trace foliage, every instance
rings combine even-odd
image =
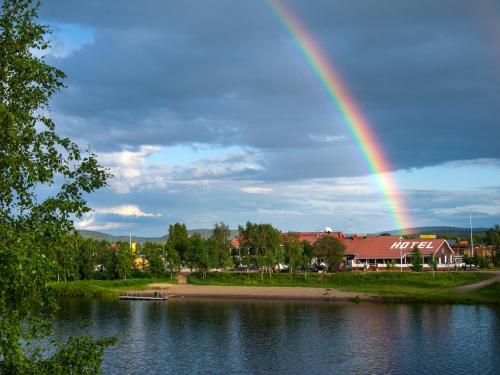
[[[500,225],[496,225],[488,229],[485,233],[485,243],[492,247],[492,262],[495,267],[500,267]]]
[[[117,297],[121,291],[132,289],[132,290],[147,289],[149,284],[154,283],[176,283],[176,279],[154,278],[142,278],[138,279],[116,280],[83,280],[68,282],[51,282],[47,284],[52,293],[59,297],[67,296],[76,297]]]
[[[233,262],[232,261],[230,250],[230,240],[229,242],[230,231],[229,227],[222,222],[220,223],[216,223],[213,230],[211,238],[213,250],[212,259],[213,257],[213,266],[221,269],[225,269],[232,266]]]
[[[176,250],[172,247],[167,244],[165,245],[166,251],[166,256],[165,263],[166,271],[169,272],[171,280],[173,278],[173,274],[179,272],[181,260]]]
[[[279,231],[270,224],[259,224],[247,222],[245,227],[239,226],[239,233],[240,245],[246,257],[245,264],[252,264],[261,271],[261,278],[263,278],[263,273],[268,271],[270,278],[274,267],[282,261],[283,255],[281,251],[281,235]]]
[[[436,271],[438,267],[438,263],[436,258],[433,255],[430,261],[429,260],[429,264],[434,272],[435,271]]]
[[[271,279],[261,279],[258,273],[238,273],[234,272],[220,273],[209,273],[206,278],[202,279],[195,274],[189,277],[189,283],[200,285],[230,285],[288,287],[303,287],[334,288],[342,290],[369,294],[377,296],[383,301],[394,302],[420,302],[443,303],[487,303],[500,304],[500,283],[493,284],[476,291],[464,293],[453,292],[454,287],[475,283],[492,277],[492,274],[477,272],[437,272],[434,277],[431,273],[423,272],[414,273],[406,272],[388,272],[381,271],[368,273],[348,272],[342,272],[331,274],[322,274],[312,273],[305,277],[296,276],[292,278],[285,274],[277,274]]]
[[[168,239],[167,244],[171,247],[179,254],[181,261],[186,261],[186,252],[188,251],[189,243],[189,235],[186,228],[185,224],[177,223],[169,226],[168,235]]]
[[[146,260],[146,270],[151,276],[158,277],[164,276],[166,272],[166,259],[167,257],[166,246],[161,244],[147,243],[142,247],[141,252],[144,256]]]
[[[76,374],[86,374],[90,375],[97,374],[102,374],[101,365],[105,348],[116,343],[116,338],[106,338],[94,340],[91,335],[76,337],[71,337],[64,343],[60,343],[56,348],[56,353],[53,357],[47,358],[40,357],[31,370],[31,374],[51,374],[55,375]]]
[[[334,272],[338,271],[342,268],[344,257],[345,246],[339,239],[332,237],[321,237],[315,241],[312,251],[314,255],[320,259],[322,259],[327,263],[329,272]]]
[[[301,242],[297,233],[289,232],[284,239],[285,259],[285,263],[288,263],[289,267],[289,272],[292,273],[304,262],[303,255],[304,248]]]
[[[495,249],[492,256],[492,261],[494,266],[496,267],[500,267],[500,249]]]
[[[500,225],[496,225],[486,230],[485,235],[485,242],[486,244],[491,246],[495,249],[500,249]]]
[[[104,186],[109,175],[98,164],[96,155],[84,152],[69,139],[60,137],[55,130],[55,124],[48,115],[50,98],[63,87],[64,73],[46,63],[43,57],[38,57],[49,47],[44,36],[49,32],[48,28],[35,22],[38,12],[38,3],[30,0],[4,0],[1,4],[0,15],[0,173],[2,177],[0,181],[0,372],[5,373],[29,373],[41,365],[39,373],[44,373],[42,364],[51,361],[67,373],[72,372],[63,358],[63,349],[38,358],[30,358],[25,349],[32,339],[42,337],[50,333],[51,323],[50,317],[56,306],[55,301],[46,286],[47,282],[62,271],[61,265],[68,274],[77,274],[79,269],[68,265],[74,265],[75,254],[64,254],[65,237],[73,228],[72,217],[80,217],[89,210],[84,195]],[[96,351],[97,341],[83,341],[79,348],[81,361],[89,357],[98,358],[102,352]],[[94,366],[96,362],[89,362],[88,366]]]
[[[382,286],[394,288],[398,287],[425,288],[451,288],[477,282],[491,278],[493,274],[477,272],[439,272],[434,279],[431,273],[423,272],[419,273],[403,272],[392,272],[380,271],[378,272],[342,272],[322,274],[310,273],[307,279],[298,277],[291,278],[288,274],[281,273],[276,275],[271,279],[266,278],[262,282],[258,273],[232,272],[215,272],[207,274],[207,278],[202,280],[195,274],[189,278],[189,283],[204,285],[228,285],[269,286],[299,286],[314,287],[337,288],[345,290],[366,291],[375,291]]]
[[[388,270],[395,270],[396,268],[396,264],[397,264],[395,259],[392,259],[390,263],[387,263],[387,266]]]
[[[308,257],[310,260],[312,257],[312,246],[310,242],[306,240],[305,240],[302,242],[303,246],[303,251],[304,255]]]
[[[422,271],[423,267],[423,259],[421,255],[420,248],[419,250],[418,246],[414,246],[414,247],[412,251],[410,259],[411,259],[411,268],[414,272],[418,272]]]
[[[489,263],[487,258],[475,254],[474,256],[464,255],[463,260],[466,265],[474,265],[481,269],[486,268],[488,267],[488,263]]]

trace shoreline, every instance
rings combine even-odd
[[[161,291],[166,293],[169,298],[174,299],[190,298],[195,299],[271,300],[345,302],[405,303],[454,304],[500,305],[500,274],[496,272],[492,276],[482,274],[452,273],[435,277],[424,274],[406,274],[380,273],[367,275],[363,274],[334,274],[308,279],[309,286],[302,280],[296,280],[296,285],[288,277],[278,276],[260,285],[260,279],[234,274],[213,274],[207,279],[189,278],[181,274],[175,279],[139,279],[135,280],[55,282],[49,284],[57,297],[107,297],[118,298],[120,294],[133,292],[142,293]]]
[[[366,301],[373,302],[380,301],[379,297],[366,293],[341,291],[333,288],[314,288],[292,287],[263,287],[241,286],[227,286],[180,284],[175,285],[161,284],[150,284],[151,291],[160,289],[166,292],[169,299],[191,298],[208,299],[249,299],[256,300],[260,299],[265,300],[289,300],[328,301],[332,302],[337,301]]]

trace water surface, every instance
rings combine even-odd
[[[115,335],[120,337],[118,344],[106,352],[103,366],[105,374],[266,374],[276,373],[299,374],[334,374],[357,373],[400,374],[500,374],[500,309],[486,306],[438,305],[402,305],[267,301],[201,300],[170,300],[166,302],[102,300],[96,299],[67,299],[62,301],[62,310],[56,325],[56,333],[60,338],[76,332],[84,318],[92,323],[88,329],[99,336]]]

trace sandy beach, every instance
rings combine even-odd
[[[240,286],[223,286],[180,284],[167,284],[157,283],[148,285],[152,290],[156,290],[160,289],[167,292],[168,298],[230,298],[253,299],[272,299],[295,300],[351,301],[357,299],[365,301],[374,301],[378,299],[374,296],[363,293],[341,291],[329,288],[312,288],[290,287],[262,287]]]

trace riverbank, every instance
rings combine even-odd
[[[58,297],[62,297],[66,296],[70,297],[118,297],[121,292],[128,291],[149,290],[152,283],[160,283],[163,285],[171,285],[177,283],[177,279],[163,278],[142,278],[138,279],[118,280],[84,280],[68,282],[52,282],[47,285]]]
[[[121,293],[126,291],[155,290],[164,289],[170,298],[255,299],[317,300],[328,301],[355,301],[416,303],[500,304],[500,282],[495,281],[499,273],[473,272],[443,272],[432,275],[432,273],[403,273],[382,271],[367,273],[350,273],[294,275],[282,274],[265,275],[262,280],[260,273],[210,273],[205,280],[193,273],[188,279],[189,284],[179,283],[177,279],[139,279],[106,281],[102,280],[53,283],[49,285],[58,296],[111,297],[116,297]],[[494,283],[488,285],[484,285],[489,279]],[[476,288],[468,287],[477,284]]]
[[[492,304],[500,304],[500,282],[495,282],[490,285],[471,290],[459,289],[463,286],[482,282],[495,277],[499,274],[483,272],[454,272],[426,273],[394,272],[380,271],[382,272],[358,273],[349,273],[296,275],[280,274],[266,275],[262,276],[258,273],[210,273],[205,280],[194,274],[189,277],[189,282],[198,286],[243,287],[277,288],[276,293],[282,288],[303,289],[305,294],[308,289],[319,289],[325,293],[328,291],[334,300],[336,295],[342,295],[344,299],[389,302],[432,303]],[[232,290],[227,290],[227,294],[233,294]]]
[[[377,296],[364,293],[343,291],[331,288],[280,287],[264,286],[260,287],[246,286],[228,286],[206,285],[180,284],[174,285],[151,284],[152,289],[161,287],[165,289],[169,298],[195,298],[218,299],[259,299],[288,300],[308,300],[331,301],[370,301],[374,302],[378,300]]]

